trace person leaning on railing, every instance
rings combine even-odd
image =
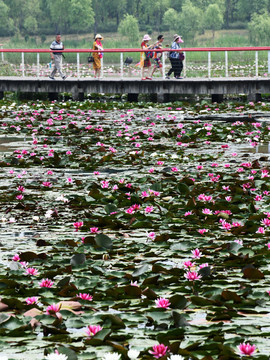
[[[103,56],[102,52],[93,52],[93,56],[94,60],[93,65],[94,73],[94,77],[96,78],[100,78],[101,70],[101,60]],[[101,41],[103,38],[100,34],[96,34],[94,43],[93,44],[93,50],[98,50],[102,51],[104,50]]]
[[[180,50],[181,48],[180,43],[184,43],[180,35],[175,34],[174,36],[174,40],[171,46],[172,51],[170,51],[169,55],[169,59],[171,63],[171,68],[166,75],[166,79],[170,79],[170,76],[173,71],[175,79],[182,79],[180,76],[183,69],[183,60],[184,56],[183,52],[175,51],[172,50]]]
[[[63,54],[59,51],[60,52],[51,52],[51,58],[54,62],[54,68],[51,73],[49,77],[51,80],[55,80],[54,76],[56,75],[57,72],[57,70],[64,81],[66,78],[66,76],[62,73],[61,68],[61,62]],[[55,40],[51,43],[50,50],[64,50],[64,46],[62,42],[61,41],[61,35],[59,34],[56,35],[56,40]]]

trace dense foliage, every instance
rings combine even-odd
[[[134,20],[138,22],[139,30],[143,32],[162,31],[170,30],[181,33],[185,38],[194,38],[195,34],[208,28],[214,31],[221,28],[237,28],[246,27],[250,21],[262,22],[259,33],[263,33],[265,26],[265,21],[269,23],[270,0],[255,0],[251,1],[241,0],[23,0],[0,0],[0,36],[19,34],[26,35],[37,35],[52,34],[59,30],[65,33],[110,32],[117,31],[121,22],[126,15],[130,16],[130,20],[134,27]],[[264,15],[263,19],[257,19],[259,15]],[[255,36],[256,42],[261,40],[260,34],[259,39]],[[213,11],[217,16],[212,17]]]

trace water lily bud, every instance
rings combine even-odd
[[[102,259],[105,260],[109,260],[110,258],[109,254],[105,253],[107,254],[103,254]]]

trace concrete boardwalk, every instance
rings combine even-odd
[[[92,78],[67,78],[64,82],[62,79],[52,80],[48,78],[26,77],[0,77],[0,93],[2,94],[7,91],[14,92],[54,93],[59,93],[66,92],[74,94],[106,93],[109,94],[157,94],[161,95],[172,94],[192,94],[213,95],[236,94],[245,94],[250,95],[255,94],[270,93],[270,79],[266,78],[255,77],[245,78],[188,78],[177,80],[172,78],[167,80],[158,78],[156,79],[143,81],[137,78],[119,78],[107,77],[99,80]]]

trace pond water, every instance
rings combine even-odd
[[[0,200],[1,204],[0,271],[0,354],[12,359],[45,359],[46,355],[57,350],[69,359],[101,359],[109,352],[116,352],[124,360],[130,347],[140,352],[139,359],[154,359],[149,352],[157,344],[165,344],[172,354],[182,355],[186,359],[240,359],[239,344],[249,342],[257,347],[255,359],[267,360],[270,354],[269,327],[270,301],[270,248],[269,239],[270,215],[269,157],[270,129],[266,104],[218,108],[208,104],[208,115],[205,119],[205,104],[157,108],[109,109],[103,104],[97,110],[92,103],[44,103],[22,105],[4,104],[0,121]],[[103,328],[91,327],[92,334],[85,331],[89,325]]]

